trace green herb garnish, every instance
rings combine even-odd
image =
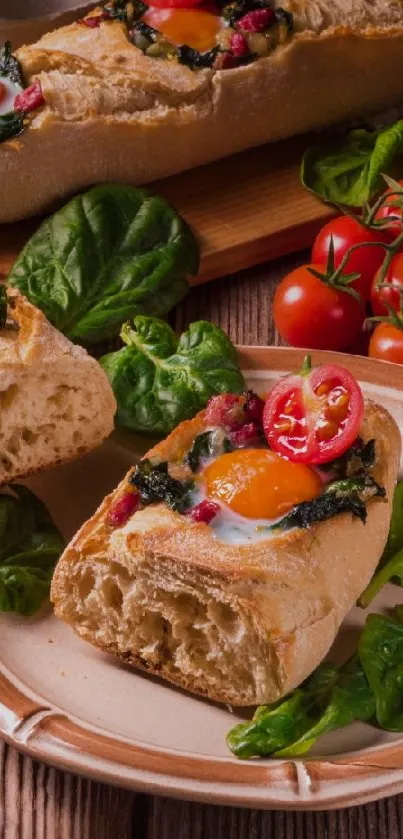
[[[190,506],[190,490],[194,487],[192,482],[181,482],[171,477],[168,472],[168,464],[165,462],[154,465],[149,460],[145,459],[140,462],[129,479],[129,482],[138,489],[141,494],[142,503],[147,504],[160,502],[165,503],[177,512],[183,512]]]

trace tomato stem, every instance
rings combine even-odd
[[[310,374],[312,370],[312,362],[310,354],[307,354],[304,358],[299,374],[299,375],[304,376],[306,376]]]

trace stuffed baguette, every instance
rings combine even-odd
[[[266,37],[268,55],[259,56],[262,42],[250,41],[243,59],[231,54],[230,43],[219,32],[217,49],[225,52],[203,54],[194,67],[179,62],[194,60],[193,52],[168,52],[166,57],[155,57],[155,45],[134,28],[142,23],[103,17],[101,8],[90,13],[91,20],[100,20],[96,25],[79,22],[46,35],[36,44],[19,49],[17,53],[25,84],[33,86],[33,95],[19,103],[26,118],[20,134],[0,144],[0,172],[3,188],[0,221],[10,221],[42,211],[63,197],[96,182],[119,181],[134,184],[145,183],[251,147],[400,105],[403,97],[403,78],[399,68],[403,41],[403,5],[401,0],[358,0],[353,4],[343,0],[286,0],[282,2],[267,0],[267,7],[275,15],[265,31],[251,34]],[[235,21],[233,31],[239,35],[239,21]]]
[[[385,489],[385,497],[372,496],[366,504],[366,524],[346,511],[304,529],[296,527],[247,544],[222,536],[207,523],[197,523],[163,503],[148,504],[120,521],[116,514],[130,501],[131,472],[75,536],[56,567],[51,594],[57,615],[73,627],[77,635],[132,665],[213,700],[243,706],[274,701],[298,685],[319,663],[329,650],[342,621],[373,574],[388,535],[391,504],[400,455],[400,434],[394,421],[384,409],[372,403],[367,403],[361,434],[364,442],[375,438],[375,459],[368,480]],[[196,439],[206,430],[205,411],[180,426],[146,456],[153,465],[168,461],[176,471]]]

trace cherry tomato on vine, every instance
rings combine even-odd
[[[319,232],[314,242],[312,252],[312,263],[327,263],[331,239],[333,239],[334,255],[334,262],[337,269],[347,252],[351,247],[365,243],[388,242],[389,238],[381,231],[367,228],[356,220],[347,216],[340,216],[327,223]],[[384,248],[370,245],[366,245],[354,251],[348,259],[345,268],[345,273],[357,273],[361,276],[352,282],[351,286],[361,295],[365,302],[369,299],[372,281],[375,274],[383,262],[386,252]]]
[[[400,312],[403,292],[403,253],[397,253],[393,258],[381,285],[379,285],[381,279],[378,272],[374,279],[371,290],[371,305],[375,315],[388,315],[389,311],[385,303],[387,303],[395,312]]]
[[[369,352],[370,357],[399,364],[403,364],[403,329],[392,323],[384,321],[378,324],[373,333],[370,341]]]
[[[389,224],[383,228],[383,232],[387,236],[389,241],[393,241],[403,230],[402,223],[402,208],[399,204],[399,199],[393,192],[393,189],[388,188],[383,195],[388,196],[375,215],[375,221],[391,219]],[[403,189],[403,179],[397,182]],[[403,195],[400,200],[403,201]],[[394,219],[391,217],[397,217]]]
[[[327,272],[325,266],[312,264],[298,267],[282,280],[276,290],[273,305],[273,313],[275,325],[282,338],[293,346],[315,349],[342,350],[346,347],[358,336],[365,317],[364,307],[350,294],[336,286],[329,285],[311,274],[310,267],[323,274]]]
[[[269,444],[273,450],[295,462],[319,464],[331,461],[342,454],[352,445],[360,430],[364,412],[364,402],[361,390],[356,380],[345,368],[338,365],[328,364],[310,369],[310,360],[308,356],[300,373],[287,376],[280,380],[269,393],[266,400],[263,416],[264,431]]]

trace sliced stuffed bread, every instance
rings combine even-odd
[[[83,349],[74,345],[51,325],[42,313],[17,292],[9,288],[7,296],[2,287],[1,302],[3,320],[0,331],[0,485],[72,459],[98,446],[112,431],[116,403],[107,378],[97,362]]]
[[[229,432],[213,418],[209,408],[178,427],[168,438],[152,449],[77,533],[61,558],[55,572],[51,595],[57,615],[71,626],[79,636],[121,660],[210,699],[241,706],[272,702],[299,684],[326,655],[344,618],[373,575],[387,537],[391,506],[400,455],[400,435],[394,420],[383,408],[368,401],[358,438],[328,469],[291,462],[270,449],[251,423]]]

